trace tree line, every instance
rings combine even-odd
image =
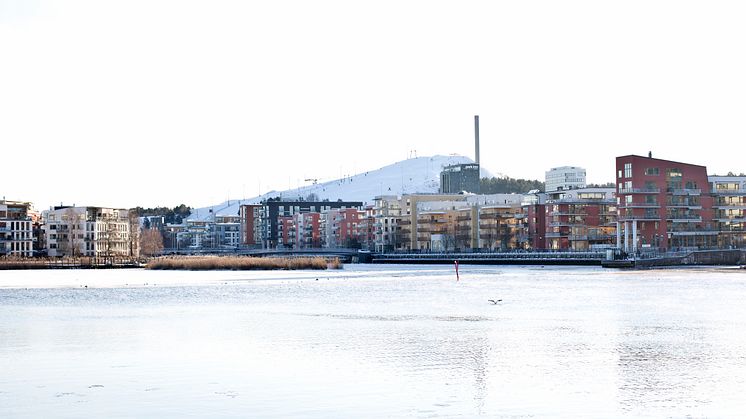
[[[532,190],[544,191],[545,183],[537,180],[517,179],[508,177],[498,178],[494,177],[492,178],[480,178],[480,193],[485,194],[512,193],[526,193]]]
[[[164,223],[179,224],[191,214],[192,208],[183,204],[181,204],[173,208],[163,207],[148,208],[136,207],[132,209],[136,213],[138,217],[159,216],[164,216]]]

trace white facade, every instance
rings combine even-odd
[[[0,200],[0,256],[8,255],[8,256],[31,257],[33,254],[33,224],[29,215],[30,207],[30,203]]]
[[[91,257],[114,256],[138,256],[130,255],[137,247],[130,242],[130,232],[129,211],[125,209],[118,209],[95,207],[59,207],[44,212],[47,255],[51,257],[62,256],[87,256]]]
[[[545,193],[553,192],[559,190],[564,190],[584,188],[586,185],[586,170],[579,167],[564,166],[551,169],[545,173]]]

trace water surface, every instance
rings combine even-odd
[[[192,272],[130,270],[28,271],[0,272],[0,417],[369,417],[622,417],[737,417],[746,411],[746,272],[733,269],[703,269],[620,271],[589,267],[460,267],[461,280],[457,282],[452,267],[349,265],[342,271]],[[496,305],[486,300],[503,299]]]

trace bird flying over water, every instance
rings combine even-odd
[[[494,303],[492,304],[497,304],[497,303],[502,301],[502,299],[496,299],[498,300],[490,299],[487,301]]]

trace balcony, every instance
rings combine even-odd
[[[636,214],[618,215],[618,221],[622,222],[623,221],[661,221],[661,216],[657,213],[648,213],[644,214]]]
[[[456,221],[461,222],[466,221],[470,221],[471,219],[471,217],[469,216],[458,216],[457,218],[456,216]]]
[[[694,196],[701,195],[701,189],[675,189],[668,191],[671,193],[675,196],[683,196],[690,195]]]
[[[615,235],[607,234],[591,234],[593,235],[588,235],[588,240],[591,241],[606,241],[615,239],[616,237]]]
[[[737,223],[746,223],[746,216],[737,216],[735,217],[721,217],[715,218],[716,221],[726,223],[724,222]]]
[[[712,195],[719,196],[737,196],[742,195],[746,196],[746,190],[744,189],[732,190],[717,190],[717,189],[712,191]]]
[[[702,207],[701,204],[697,204],[679,203],[672,203],[667,205],[668,208],[682,208],[699,210],[703,208]]]
[[[668,233],[669,235],[678,236],[686,236],[707,235],[715,235],[719,234],[719,231],[714,229],[676,229],[674,230],[669,230]]]
[[[581,212],[573,212],[561,211],[551,212],[547,212],[548,217],[549,216],[588,216],[587,212],[579,211]]]
[[[636,203],[632,202],[634,203],[628,203],[624,205],[621,205],[618,207],[622,209],[627,208],[660,208],[660,204],[656,203]]]
[[[711,208],[718,209],[746,209],[746,203],[736,203],[732,204],[716,204]]]
[[[624,188],[619,190],[619,194],[656,194],[660,193],[660,188]]]
[[[677,215],[667,215],[666,220],[676,223],[695,223],[702,222],[702,216],[686,215]]]
[[[549,232],[545,234],[546,239],[547,238],[555,238],[568,237],[571,235],[568,233],[561,233],[553,232]]]

